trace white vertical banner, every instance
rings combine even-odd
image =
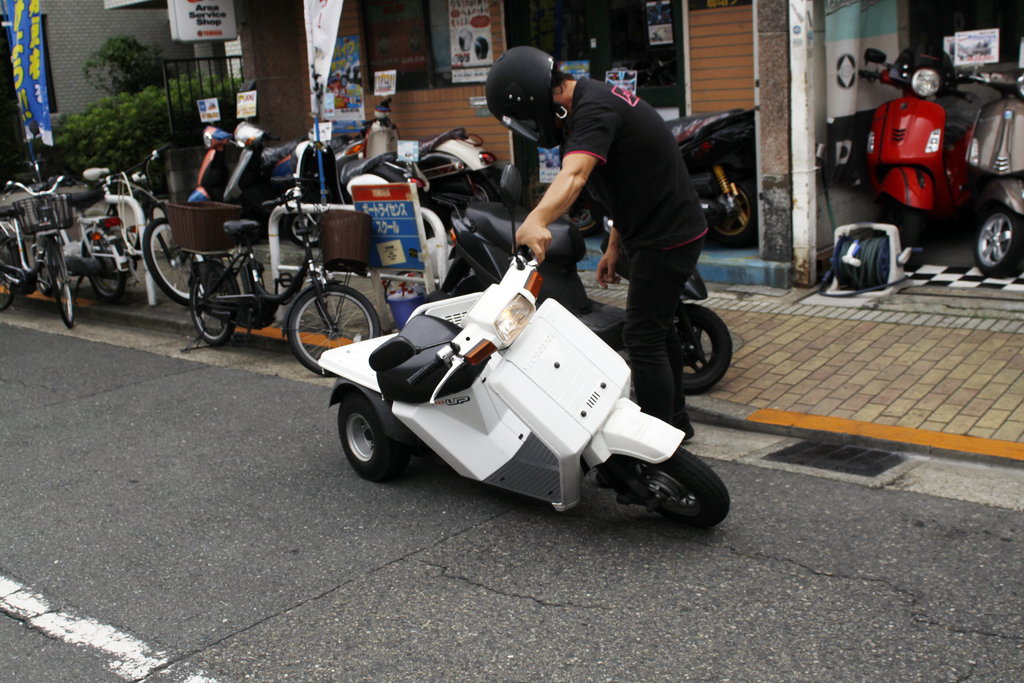
[[[314,116],[321,117],[323,110],[323,98],[329,70],[336,43],[343,4],[343,0],[304,0],[307,47],[307,61],[310,71],[311,110]]]

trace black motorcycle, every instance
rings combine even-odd
[[[456,296],[478,291],[498,282],[507,269],[513,252],[514,231],[510,224],[508,211],[501,204],[488,202],[471,202],[452,211],[451,224],[455,239],[448,271],[437,297]],[[623,328],[626,319],[624,309],[589,299],[576,265],[586,254],[586,245],[579,231],[563,218],[548,225],[553,238],[538,272],[544,277],[538,303],[549,297],[557,300],[614,349],[624,349]],[[732,340],[725,322],[709,308],[690,302],[707,298],[707,289],[699,274],[695,272],[686,285],[677,307],[676,324],[684,352],[683,387],[687,395],[706,392],[723,377],[731,362]],[[513,220],[517,228],[529,214],[525,208],[516,207]]]
[[[755,127],[753,110],[734,109],[727,111],[696,115],[669,121],[668,125],[675,136],[701,203],[709,228],[709,236],[717,242],[727,246],[741,247],[756,245],[758,240]]]

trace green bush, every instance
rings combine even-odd
[[[83,71],[86,81],[98,89],[113,95],[140,92],[150,86],[162,84],[162,74],[159,49],[142,45],[136,38],[125,35],[111,37],[105,42],[98,52],[94,53],[83,65]]]
[[[117,170],[130,167],[143,160],[150,151],[164,144],[168,137],[166,98],[162,89],[151,86],[136,94],[124,94],[103,98],[92,104],[82,113],[60,117],[55,132],[55,151],[60,158],[61,166],[71,172],[78,173],[91,166],[103,166]]]

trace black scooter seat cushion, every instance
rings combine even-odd
[[[399,335],[407,339],[415,346],[424,349],[397,367],[377,372],[378,387],[386,400],[416,403],[427,402],[434,389],[446,372],[446,368],[439,366],[434,369],[414,385],[409,382],[410,378],[422,368],[433,363],[438,351],[458,334],[461,328],[457,325],[446,320],[427,315],[412,316]]]
[[[502,204],[490,202],[474,202],[467,207],[466,214],[475,229],[488,241],[500,247],[511,256],[512,252],[513,230],[507,210]],[[559,219],[547,225],[552,235],[552,241],[546,253],[546,259],[567,263],[577,263],[586,253],[586,245],[580,232],[565,220]],[[525,208],[515,207],[514,218],[517,227],[524,221],[529,212]]]

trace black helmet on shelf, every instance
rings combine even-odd
[[[552,97],[553,76],[556,70],[555,60],[542,50],[528,46],[518,46],[510,49],[497,59],[491,68],[485,86],[487,104],[491,113],[507,128],[542,147],[551,148],[562,143],[562,133],[555,125],[555,104]]]

